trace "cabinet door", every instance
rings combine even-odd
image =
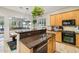
[[[51,26],[55,26],[55,15],[51,16],[50,17],[50,24]]]
[[[79,34],[76,34],[76,46],[79,47]]]
[[[56,52],[55,51],[55,46],[56,48],[55,42],[56,44],[55,39],[51,38],[48,40],[48,53]]]
[[[63,20],[75,19],[74,18],[74,12],[72,11],[64,13],[62,15]]]
[[[27,47],[21,42],[19,42],[19,52],[22,53],[32,53],[33,51],[33,49],[30,49]]]
[[[58,42],[62,42],[62,32],[58,32],[54,33],[56,34],[56,41]]]
[[[76,25],[79,26],[79,10],[75,11],[74,12],[74,16],[76,21]]]
[[[62,26],[62,14],[58,14],[57,16],[56,14],[56,26]]]

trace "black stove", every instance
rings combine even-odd
[[[63,31],[62,34],[62,41],[65,43],[71,44],[75,45],[76,44],[76,40],[75,33],[74,31]]]

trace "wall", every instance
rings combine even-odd
[[[23,14],[19,12],[18,12],[8,9],[1,7],[0,8],[0,16],[4,16],[4,37],[6,41],[9,40],[9,36],[10,38],[9,33],[9,24],[10,20],[8,19],[11,17],[15,17],[13,16],[18,17],[23,17],[25,15]]]

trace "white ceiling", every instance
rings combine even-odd
[[[5,7],[4,5],[4,8],[10,9],[18,12],[31,14],[31,12],[33,8],[33,6],[7,6]],[[49,13],[54,12],[61,9],[69,7],[67,6],[41,6],[44,7],[45,13]],[[28,11],[25,9],[28,8]]]

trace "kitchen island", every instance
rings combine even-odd
[[[44,44],[42,43],[47,41],[45,36],[46,32],[45,28],[44,30],[35,30],[23,32],[19,32],[20,36],[20,45],[19,43],[20,47],[20,52],[34,52],[36,47],[41,44]],[[44,37],[43,38],[43,36],[44,36]]]
[[[41,29],[43,30],[37,30],[24,32],[19,32],[20,36],[19,50],[19,52],[24,53],[47,53],[47,49],[48,39],[52,37],[51,36],[47,36],[46,31],[46,29]]]

